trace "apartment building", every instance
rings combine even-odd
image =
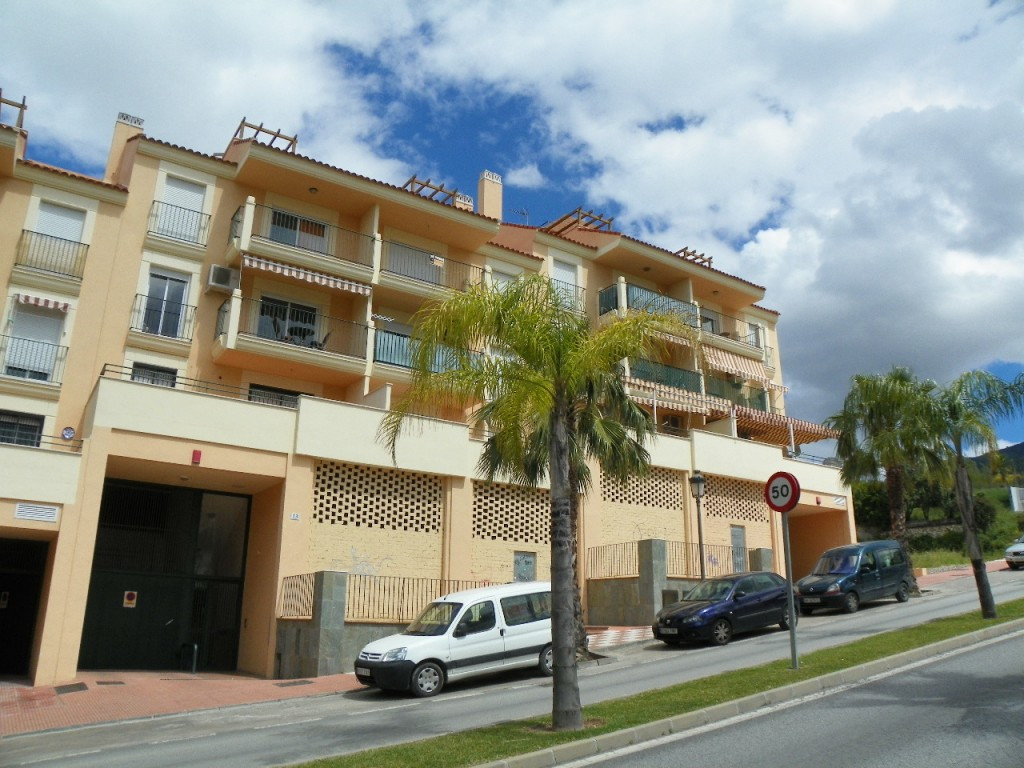
[[[549,575],[547,491],[484,481],[475,473],[482,442],[460,411],[422,422],[399,441],[396,463],[376,437],[382,416],[409,381],[411,319],[423,304],[475,285],[495,286],[533,272],[557,282],[595,325],[630,311],[677,310],[698,331],[708,367],[701,371],[688,340],[670,339],[658,360],[627,360],[629,393],[651,411],[659,428],[650,476],[624,486],[598,478],[581,511],[579,558],[582,580],[597,576],[602,550],[654,539],[706,545],[699,558],[722,570],[745,569],[751,551],[767,552],[775,570],[783,571],[781,522],[762,496],[766,479],[781,468],[799,477],[804,492],[790,519],[794,571],[800,576],[824,547],[855,539],[852,500],[833,465],[802,460],[799,447],[830,436],[822,426],[787,417],[776,312],[761,305],[766,289],[714,268],[711,257],[647,244],[615,230],[613,220],[579,209],[539,228],[503,222],[501,176],[483,171],[474,198],[414,178],[400,188],[302,156],[293,138],[243,121],[222,154],[206,154],[150,137],[141,118],[118,115],[104,176],[97,179],[28,159],[26,104],[0,99],[0,673],[29,677],[37,685],[72,680],[79,668],[176,669],[190,648],[193,668],[277,674],[281,590],[286,578],[322,572],[500,582]],[[700,521],[688,481],[698,469],[707,480]]]

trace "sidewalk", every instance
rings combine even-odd
[[[123,720],[144,719],[185,712],[340,693],[362,688],[352,673],[293,680],[270,680],[237,674],[117,671],[80,671],[74,681],[64,685],[31,687],[23,682],[0,679],[0,739],[18,734],[64,729]],[[651,639],[651,627],[606,627],[591,636],[590,649],[601,651]],[[973,576],[970,567],[920,574],[917,581],[923,590],[953,579]],[[994,561],[988,564],[989,571],[1006,569],[1004,561]]]

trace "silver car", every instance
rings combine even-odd
[[[1009,567],[1015,570],[1020,567],[1024,566],[1024,534],[1009,546],[1005,551],[1005,559]]]

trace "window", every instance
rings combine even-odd
[[[39,381],[51,381],[54,375],[60,349],[58,345],[63,327],[63,319],[59,311],[27,304],[19,304],[14,312],[12,329],[4,361],[4,374]]]
[[[41,234],[77,243],[82,242],[86,215],[85,211],[45,201],[40,201],[37,218],[36,231]]]
[[[264,297],[261,302],[260,311],[259,336],[267,338],[271,338],[296,344],[305,345],[318,341],[317,330],[317,308],[274,298]],[[263,319],[269,319],[269,323]]]
[[[156,207],[157,213],[154,231],[158,234],[189,242],[197,243],[202,242],[205,217],[203,210],[206,189],[204,185],[169,176],[166,177],[162,203]]]
[[[4,411],[0,411],[0,443],[38,447],[41,439],[44,420],[42,416]]]
[[[185,312],[185,301],[188,289],[188,279],[184,276],[153,271],[150,275],[142,329],[146,332],[174,338],[181,338],[182,319]]]
[[[555,283],[559,293],[569,306],[577,306],[579,302],[579,293],[577,285],[577,271],[575,265],[555,259],[552,262],[551,280]]]
[[[470,606],[460,621],[458,628],[463,630],[466,635],[493,629],[496,625],[494,603],[488,599]]]
[[[532,552],[514,552],[514,581],[533,581],[536,577],[536,553]]]
[[[139,363],[135,363],[132,368],[131,380],[134,381],[172,388],[176,386],[177,371],[173,369]]]
[[[327,253],[327,225],[321,222],[304,218],[288,212],[279,210],[272,210],[270,239],[276,242],[292,245],[303,249],[321,253]]]
[[[249,387],[248,398],[250,402],[262,403],[287,407],[292,408],[297,408],[298,404],[298,397],[304,393],[267,386],[251,384]]]
[[[506,623],[510,626],[514,626],[550,618],[550,592],[543,592],[507,597],[500,600]]]

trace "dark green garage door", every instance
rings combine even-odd
[[[173,669],[231,671],[236,668],[249,498],[185,489],[108,481],[104,489],[79,662],[82,669]]]

